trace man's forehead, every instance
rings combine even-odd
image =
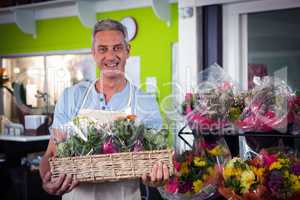
[[[122,32],[115,30],[106,30],[104,31],[100,31],[95,34],[95,37],[94,37],[96,41],[103,42],[120,42],[124,41],[124,37],[122,33]]]

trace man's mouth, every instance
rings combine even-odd
[[[119,63],[120,62],[116,62],[112,63],[105,63],[104,66],[109,69],[113,69],[118,67]]]

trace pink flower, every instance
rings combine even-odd
[[[186,93],[185,97],[185,101],[188,102],[192,100],[193,96],[193,94],[191,93]]]
[[[165,187],[165,190],[170,193],[176,193],[178,189],[177,190],[179,183],[178,181],[175,177],[174,179],[170,179],[167,183]]]
[[[190,105],[187,105],[185,111],[186,114],[190,113],[191,111],[192,113],[192,109]]]
[[[133,152],[143,151],[144,149],[143,145],[140,139],[139,139],[135,141],[133,149]]]
[[[268,166],[268,167],[273,163],[277,161],[277,156],[273,154],[269,154],[268,152],[264,151],[262,151],[263,158],[264,164]]]
[[[218,85],[218,89],[222,91],[224,91],[229,90],[232,86],[230,82],[226,81],[224,81],[219,87]]]
[[[110,137],[107,142],[106,141],[103,145],[103,152],[104,154],[117,153],[118,151],[114,144],[113,145],[113,141],[111,137]]]
[[[176,170],[179,171],[181,166],[181,164],[175,160],[173,160],[173,163]]]

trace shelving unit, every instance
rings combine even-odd
[[[178,1],[176,0],[105,0],[57,0],[53,1],[49,1],[15,6],[11,7],[0,8],[0,24],[9,23],[15,23],[19,27],[21,31],[27,34],[30,34],[36,37],[36,20],[53,18],[73,16],[78,16],[81,22],[85,27],[92,28],[96,21],[96,13],[117,10],[121,10],[142,7],[146,7],[151,6],[156,16],[160,19],[164,21],[169,25],[171,22],[171,14],[170,3],[174,3]]]
[[[294,149],[299,148],[300,140],[300,134],[292,134],[288,131],[287,133],[281,133],[276,131],[268,132],[244,132],[246,133],[236,132],[228,134],[219,134],[207,132],[202,134],[197,134],[194,129],[192,132],[190,132],[184,131],[187,126],[187,125],[180,129],[178,133],[178,137],[187,145],[191,148],[194,146],[188,142],[184,137],[184,135],[192,135],[195,137],[196,135],[207,136],[213,136],[224,137],[226,141],[233,156],[238,156],[239,152],[239,138],[240,136],[245,137],[260,138],[267,139],[267,140],[276,138],[291,141],[295,142],[294,143]]]

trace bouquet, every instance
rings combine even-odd
[[[251,167],[248,163],[244,161],[239,158],[235,157],[226,163],[224,167],[223,174],[223,181],[219,189],[219,193],[223,195],[226,199],[245,200],[264,200],[264,192],[267,190],[263,187],[259,187],[260,181],[262,181],[260,177],[260,173],[262,173],[262,170]]]
[[[291,107],[289,103],[291,100],[292,94],[290,89],[284,81],[274,78],[269,77],[265,77],[251,92],[251,99],[241,115],[239,122],[237,124],[240,129],[244,132],[252,131],[261,132],[268,132],[274,130],[281,132],[286,132],[289,121],[289,114],[291,110]]]
[[[265,150],[261,151],[261,156],[266,169],[265,178],[265,183],[264,181],[265,186],[268,190],[269,193],[272,198],[277,200],[281,199],[285,200],[290,199],[300,199],[300,161],[292,154],[285,153],[281,151],[271,153]]]
[[[231,108],[235,107],[234,100],[234,95],[235,89],[234,85],[231,80],[219,66],[214,65],[203,71],[200,75],[200,79],[202,77],[203,81],[198,84],[198,88],[194,93],[190,93],[186,94],[185,100],[183,104],[183,113],[186,117],[188,123],[191,129],[195,130],[204,131],[219,130],[227,126],[231,119],[233,115],[229,113],[237,111]]]
[[[97,121],[92,118],[81,116],[75,117],[65,128],[66,137],[57,144],[57,157],[65,157],[89,155],[136,151],[149,150],[158,150],[167,148],[166,136],[167,134],[165,130],[147,129],[144,124],[135,120],[135,116],[130,115],[125,118],[121,118],[108,123],[97,123]]]
[[[172,200],[177,199],[183,199],[187,200],[192,199],[205,199],[210,197],[214,195],[216,191],[217,172],[216,164],[213,160],[208,157],[204,155],[196,154],[192,151],[186,151],[178,156],[174,156],[173,162],[175,169],[175,175],[170,178],[164,186],[163,188],[159,188],[160,193],[164,198]]]
[[[266,200],[270,199],[279,200],[295,200],[300,198],[300,162],[298,158],[296,158],[293,152],[289,152],[284,149],[272,148],[268,149],[263,149],[257,156],[246,161],[242,161],[240,158],[235,158],[227,163],[224,168],[223,175],[223,186],[218,189],[220,193],[227,198],[240,199],[251,199]]]
[[[296,91],[292,98],[290,102],[289,101],[290,110],[289,117],[289,121],[292,121],[293,123],[293,133],[298,134],[300,129],[300,92],[298,91],[297,93]]]
[[[221,136],[207,135],[209,136],[197,137],[195,139],[195,146],[194,148],[196,152],[200,154],[202,153],[219,166],[223,165],[226,162],[231,159],[231,154],[229,149],[224,138]]]

